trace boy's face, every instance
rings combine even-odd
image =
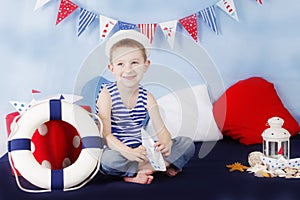
[[[138,85],[143,77],[144,74],[147,70],[150,64],[150,60],[145,60],[142,51],[138,49],[131,47],[118,47],[112,52],[111,57],[112,63],[108,65],[109,70],[110,70],[115,77],[117,81],[117,82],[127,87],[133,87]]]

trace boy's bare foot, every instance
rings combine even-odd
[[[139,171],[135,177],[124,177],[124,181],[127,182],[137,183],[142,184],[150,184],[154,178],[152,175],[153,173],[153,171],[149,170],[143,170]]]
[[[177,175],[178,173],[182,172],[182,169],[178,170],[175,169],[171,167],[167,167],[166,172],[165,172],[169,177],[173,177]]]

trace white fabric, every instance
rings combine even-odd
[[[189,137],[195,141],[216,141],[224,138],[218,127],[213,116],[212,108],[213,108],[210,100],[206,85],[198,85],[190,88],[183,89],[166,95],[158,99],[157,100],[163,120],[167,128],[171,134],[173,138],[177,136],[185,136]],[[154,131],[150,120],[146,131],[152,132]]]
[[[147,57],[151,56],[150,55],[151,49],[151,45],[149,39],[143,34],[137,31],[133,30],[121,30],[117,32],[111,37],[110,37],[106,44],[105,51],[106,56],[109,57],[110,55],[110,50],[113,45],[118,42],[124,39],[131,39],[135,40],[144,46],[144,49],[145,47]]]

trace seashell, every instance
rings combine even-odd
[[[253,151],[255,152],[251,152],[248,156],[248,162],[251,167],[254,167],[256,164],[261,165],[263,164],[261,160],[261,158],[263,155],[264,154],[258,151]]]

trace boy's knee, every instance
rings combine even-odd
[[[101,158],[101,164],[105,165],[106,166],[115,166],[115,162],[119,162],[120,159],[122,159],[120,153],[116,151],[110,150],[105,150],[102,155]]]
[[[179,136],[178,138],[177,136],[178,143],[182,146],[190,148],[193,148],[194,147],[194,143],[192,139],[189,137],[183,136]]]
[[[176,146],[177,145],[185,151],[187,155],[193,156],[195,152],[195,146],[193,140],[189,137],[184,136],[180,136],[175,139]]]
[[[192,139],[188,137],[185,137],[186,139],[185,143],[187,144],[185,144],[187,148],[187,152],[189,152],[191,156],[193,156],[195,152],[195,145]]]

